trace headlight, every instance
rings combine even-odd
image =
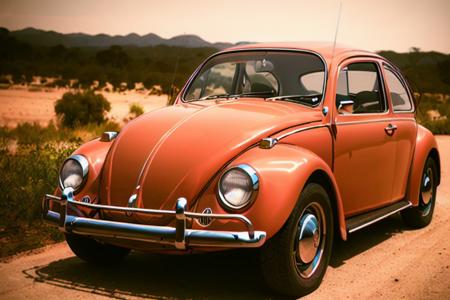
[[[219,181],[218,192],[219,199],[226,208],[234,210],[240,210],[250,204],[255,197],[259,186],[259,179],[255,170],[247,164],[241,164],[226,171],[221,177]]]
[[[59,180],[60,182],[60,186],[62,190],[68,187],[74,188],[75,193],[81,187],[87,175],[88,171],[88,167],[89,165],[87,160],[84,156],[80,155],[73,155],[64,162],[60,171],[60,176]]]

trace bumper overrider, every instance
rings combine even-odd
[[[178,198],[175,211],[122,207],[86,203],[74,200],[72,188],[66,188],[60,197],[46,194],[43,201],[43,218],[50,223],[59,227],[62,232],[75,234],[97,238],[116,238],[120,239],[146,242],[153,244],[173,245],[177,249],[183,250],[191,247],[247,248],[260,247],[266,239],[266,232],[260,231],[255,231],[252,222],[243,215],[235,214],[206,214],[186,211],[187,202],[185,198]],[[78,206],[87,207],[99,211],[110,211],[123,212],[128,214],[135,213],[154,215],[171,215],[176,217],[175,227],[149,225],[121,222],[75,216],[68,214],[68,206]],[[247,231],[236,232],[188,229],[186,226],[188,219],[198,219],[200,218],[237,220],[246,226]],[[56,212],[49,209],[51,202],[59,203],[60,211]]]

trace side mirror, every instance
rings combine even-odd
[[[353,100],[341,100],[339,103],[338,107],[338,111],[340,114],[351,113],[353,112],[353,108],[354,102]]]

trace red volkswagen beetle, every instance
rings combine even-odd
[[[424,227],[431,222],[440,178],[440,161],[436,141],[429,131],[416,123],[414,97],[404,77],[394,65],[374,53],[325,44],[274,43],[241,46],[220,52],[210,57],[196,70],[178,96],[174,105],[145,114],[126,125],[120,133],[106,131],[101,138],[85,143],[65,161],[60,170],[59,190],[44,198],[44,218],[58,226],[66,235],[67,242],[75,254],[88,262],[105,263],[120,260],[132,249],[174,254],[183,254],[241,248],[260,248],[262,271],[269,286],[281,293],[299,296],[310,292],[318,287],[326,271],[335,237],[345,240],[349,234],[400,211],[405,222],[412,227]]]

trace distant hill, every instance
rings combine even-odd
[[[137,82],[142,82],[148,89],[160,84],[165,94],[172,90],[172,81],[177,88],[183,85],[198,65],[207,57],[221,49],[234,45],[230,43],[210,43],[195,35],[184,35],[166,39],[152,33],[141,36],[133,33],[125,36],[91,35],[78,33],[66,34],[29,28],[10,32],[4,28],[0,28],[0,82],[2,75],[12,75],[14,82],[31,82],[32,76],[36,75],[60,77],[63,82],[72,79],[78,79],[81,86],[88,87],[96,80],[102,85],[110,82],[116,87],[124,82],[131,86]],[[413,48],[407,53],[398,53],[391,51],[383,51],[377,52],[398,66],[407,77],[414,90],[419,93],[438,93],[450,95],[450,55],[436,52],[422,52],[417,48]]]
[[[53,31],[48,31],[32,28],[26,28],[22,30],[10,31],[10,35],[20,41],[26,42],[30,44],[49,47],[60,45],[67,47],[109,47],[113,45],[145,47],[158,45],[179,46],[193,48],[207,47],[221,49],[227,48],[234,45],[231,43],[211,43],[195,35],[181,35],[173,37],[169,39],[165,39],[153,33],[150,33],[142,36],[135,33],[132,33],[124,36],[118,35],[113,36],[105,34],[92,35],[81,33],[76,33],[64,34]]]

